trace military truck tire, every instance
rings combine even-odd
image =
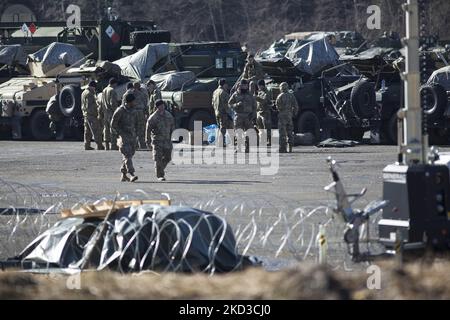
[[[130,44],[136,48],[136,49],[140,49],[144,48],[147,44],[152,43],[170,43],[171,39],[171,32],[164,30],[156,30],[152,31],[137,31],[130,33]]]
[[[30,118],[29,122],[31,135],[33,139],[38,140],[44,140],[42,141],[50,140],[53,136],[53,135],[49,128],[50,121],[48,115],[43,108],[38,110],[34,111]]]
[[[59,95],[59,103],[60,109],[63,115],[67,117],[72,117],[81,114],[81,88],[73,85],[69,85],[64,87],[61,91]]]
[[[429,85],[428,84],[421,87],[421,94],[424,94],[424,91],[429,91],[429,95],[432,97],[432,101],[430,103],[430,108],[424,110],[425,115],[426,114],[429,121],[433,121],[439,119],[444,113],[447,107],[448,100],[446,91],[441,85],[437,84],[433,84]]]
[[[316,143],[320,142],[320,128],[320,122],[318,118],[314,112],[310,111],[305,111],[298,117],[297,124],[297,129],[296,133],[311,133],[314,137]]]
[[[351,90],[351,105],[355,114],[359,117],[363,119],[369,119],[373,117],[376,113],[376,94],[375,90],[374,85],[366,80],[362,80]]]
[[[194,113],[189,119],[188,126],[188,130],[193,132],[194,128],[194,122],[197,121],[201,121],[202,123],[202,128],[209,125],[217,123],[214,117],[210,112],[203,110],[199,110]]]

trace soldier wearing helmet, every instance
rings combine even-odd
[[[245,133],[248,129],[253,128],[253,124],[256,120],[256,101],[253,95],[249,91],[249,86],[248,81],[244,79],[241,82],[239,86],[239,90],[234,93],[231,97],[228,102],[229,106],[235,113],[234,120],[234,129],[237,130],[242,129],[236,132],[237,135],[243,132]],[[246,146],[245,150],[248,154],[249,150],[248,138],[246,139]]]
[[[289,152],[292,152],[292,149],[294,141],[294,135],[293,118],[297,116],[298,112],[298,106],[297,101],[294,95],[289,91],[289,87],[288,83],[284,82],[280,84],[280,91],[281,91],[276,100],[276,107],[279,113],[278,115],[279,143],[279,148],[280,153],[287,153],[287,145],[289,148]]]

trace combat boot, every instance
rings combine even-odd
[[[103,144],[98,144],[97,146],[97,150],[105,150],[105,146],[104,148]]]
[[[110,145],[111,144],[107,143],[105,145],[105,150],[109,151],[110,149]]]
[[[130,182],[130,180],[126,173],[122,173],[121,180],[121,182]]]
[[[95,149],[91,147],[90,144],[85,144],[84,148],[86,149],[84,150],[93,150]]]
[[[135,174],[134,176],[134,173],[130,173],[130,182],[134,182],[138,180],[138,178]]]

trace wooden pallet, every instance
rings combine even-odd
[[[61,211],[61,216],[64,218],[76,217],[91,218],[105,218],[108,213],[111,209],[113,205],[113,201],[109,200],[108,201],[104,201],[98,204],[87,204],[75,209],[65,209]],[[171,200],[131,200],[129,201],[116,201],[112,211],[113,213],[121,209],[128,208],[132,206],[136,206],[150,204],[158,205],[163,206],[171,206]]]

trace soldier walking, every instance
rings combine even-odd
[[[248,81],[244,79],[240,83],[239,88],[231,97],[228,103],[230,108],[235,112],[234,119],[234,127],[236,134],[236,138],[241,141],[243,140],[242,133],[246,133],[247,129],[253,128],[253,124],[256,120],[256,101],[253,95],[250,94],[249,89]],[[245,137],[245,152],[248,153],[249,151],[249,142],[248,137]],[[238,146],[239,151],[241,146]]]
[[[105,143],[106,150],[118,150],[117,143],[117,138],[115,133],[111,129],[111,125],[112,117],[119,105],[119,101],[117,93],[115,89],[118,83],[116,78],[111,78],[109,81],[109,85],[103,90],[102,95],[100,113],[100,119],[102,120],[104,129],[103,136]]]
[[[276,100],[276,107],[279,113],[278,116],[278,128],[280,133],[279,136],[279,153],[287,153],[287,143],[289,147],[289,152],[292,152],[292,149],[294,141],[294,135],[293,118],[297,116],[298,112],[298,106],[297,101],[294,95],[289,92],[289,87],[288,83],[284,82],[280,84],[280,90],[281,92],[278,96]]]
[[[149,118],[147,122],[146,133],[146,141],[148,144],[152,143],[153,155],[153,159],[155,162],[155,170],[158,181],[165,181],[165,169],[172,158],[172,152],[173,148],[172,144],[171,135],[175,128],[174,118],[169,112],[165,110],[164,102],[158,99],[155,103],[156,110]]]
[[[258,84],[258,91],[255,97],[257,104],[257,116],[256,125],[258,130],[266,130],[267,134],[267,145],[270,146],[271,144],[271,130],[272,126],[271,107],[271,99],[264,80],[259,80],[257,86]]]
[[[228,102],[230,98],[228,89],[228,85],[225,79],[220,79],[218,83],[219,87],[214,91],[212,100],[212,104],[215,112],[216,120],[221,132],[222,137],[222,141],[223,147],[226,147],[226,130],[231,128],[231,122],[229,116],[229,107]]]
[[[102,143],[102,137],[100,129],[100,124],[98,110],[98,106],[95,94],[96,87],[97,85],[95,81],[90,81],[87,88],[83,92],[81,96],[81,107],[84,119],[84,140],[85,150],[93,150],[91,143],[93,137],[97,145],[97,150],[104,150],[104,147]]]
[[[121,180],[123,182],[129,181],[134,182],[139,178],[135,175],[135,171],[132,159],[136,150],[136,134],[137,120],[136,113],[134,109],[135,103],[135,97],[131,92],[130,94],[125,95],[121,106],[113,114],[111,125],[112,130],[118,135],[118,141],[119,151],[122,153]],[[129,178],[127,174],[130,174]]]

